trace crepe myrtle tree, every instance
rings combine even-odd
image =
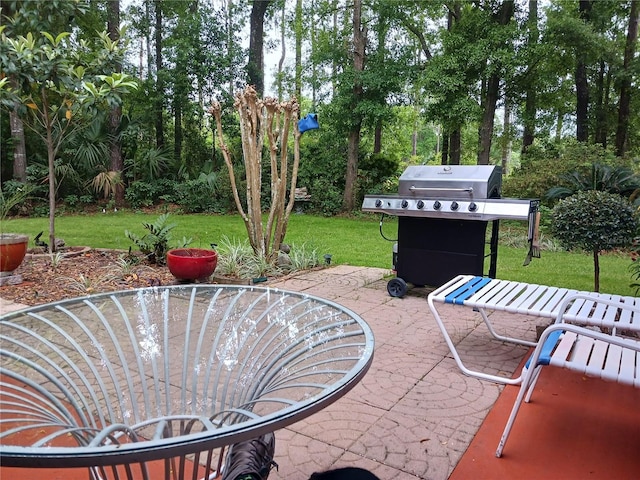
[[[105,32],[98,34],[97,41],[90,44],[85,41],[75,39],[71,33],[64,32],[54,36],[48,32],[28,33],[23,36],[9,36],[5,34],[5,26],[0,26],[0,63],[2,70],[0,81],[0,99],[3,109],[16,112],[24,122],[46,145],[48,162],[49,204],[49,238],[52,251],[56,248],[55,236],[56,160],[59,151],[66,138],[88,125],[99,110],[107,109],[120,104],[122,94],[138,87],[136,81],[127,75],[120,73],[108,73],[115,70],[114,64],[122,58],[124,51],[119,42],[112,41]]]
[[[628,200],[619,195],[601,191],[592,190],[579,192],[558,202],[552,211],[552,234],[568,249],[582,249],[592,252],[594,264],[594,291],[599,292],[600,282],[599,254],[604,251],[630,246],[638,232],[638,218],[632,205]]]
[[[246,179],[246,208],[241,201],[236,182],[236,175],[230,153],[223,134],[222,117],[222,105],[214,100],[209,111],[214,117],[219,144],[229,175],[236,206],[244,222],[252,249],[259,258],[275,259],[286,234],[289,218],[295,202],[295,191],[300,159],[299,105],[296,98],[281,102],[272,97],[260,98],[255,88],[250,85],[235,95],[234,107],[237,111],[239,119]],[[266,225],[263,225],[262,206],[262,162],[264,141],[266,137],[270,170],[271,202]],[[293,163],[289,165],[289,147],[293,149]],[[291,146],[289,140],[292,135],[293,139]]]

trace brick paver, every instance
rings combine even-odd
[[[337,266],[269,282],[268,287],[304,292],[336,302],[360,315],[372,327],[376,342],[373,364],[364,379],[343,398],[308,418],[276,433],[276,459],[280,469],[271,473],[270,480],[306,480],[313,472],[335,467],[354,466],[370,469],[383,480],[414,479],[447,480],[502,390],[502,386],[465,376],[457,368],[427,306],[428,289],[414,288],[403,298],[391,298],[385,289],[389,270],[347,266]],[[447,310],[449,306],[443,306],[443,318],[449,324],[453,339],[469,366],[476,364],[502,374],[512,374],[527,349],[490,341],[479,315],[468,309]],[[529,335],[534,336],[535,325],[529,317],[522,317],[521,328]],[[0,313],[25,307],[0,299]],[[503,314],[509,321],[513,328],[513,316]],[[499,328],[501,319],[492,317]]]
[[[307,292],[336,302],[358,313],[373,329],[376,342],[373,365],[361,383],[344,397],[322,411],[305,420],[277,433],[276,461],[282,466],[269,477],[279,480],[305,480],[315,471],[333,467],[356,466],[370,469],[383,480],[410,479],[447,480],[502,390],[502,386],[463,375],[456,366],[428,308],[426,299],[429,289],[414,288],[403,298],[391,298],[385,289],[389,270],[338,266],[269,284],[274,287]],[[469,365],[478,364],[492,372],[513,373],[526,352],[525,348],[490,341],[480,317],[470,309],[449,310],[443,306],[443,319],[451,325],[452,336]],[[535,323],[523,316],[523,331],[534,335]],[[513,316],[505,315],[510,321],[508,326],[513,327]]]

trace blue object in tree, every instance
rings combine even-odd
[[[310,113],[306,115],[306,116],[299,120],[298,125],[299,130],[301,134],[308,130],[319,129],[318,116],[316,113]]]

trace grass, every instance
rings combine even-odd
[[[379,217],[366,214],[360,215],[356,218],[305,215],[291,215],[285,242],[317,251],[319,255],[332,254],[332,263],[385,268],[391,268],[393,243],[382,238],[379,227]],[[591,254],[543,250],[541,259],[534,259],[527,267],[521,266],[528,250],[521,246],[511,246],[514,242],[510,241],[499,246],[497,277],[506,279],[573,288],[581,290],[593,290],[593,260]],[[123,210],[113,213],[89,215],[61,216],[56,219],[56,237],[64,239],[67,245],[122,249],[126,250],[134,244],[123,234],[126,229],[142,235],[146,232],[141,223],[154,221],[159,214],[131,213]],[[247,234],[242,219],[237,215],[176,215],[170,215],[170,223],[177,224],[172,233],[173,238],[193,237],[192,247],[209,248],[211,243],[220,243],[224,237],[245,241]],[[635,289],[631,287],[630,256],[619,253],[601,255],[600,291],[628,295],[636,295]],[[0,231],[29,234],[31,241],[41,231],[45,232],[42,237],[48,242],[48,218],[28,218],[3,220]],[[395,239],[397,224],[395,218],[386,218],[382,228],[386,238]],[[507,227],[500,230],[511,230]]]

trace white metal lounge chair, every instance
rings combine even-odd
[[[608,333],[604,333],[595,327],[587,327],[563,322],[563,313],[572,299],[567,298],[559,311],[556,322],[545,329],[531,357],[523,369],[522,380],[518,394],[496,451],[497,458],[501,455],[523,400],[529,402],[542,367],[548,365],[569,369],[583,374],[621,383],[640,388],[640,342],[631,338],[618,336],[615,328],[610,329]],[[620,317],[632,310],[635,315],[640,311],[637,306],[594,297],[594,312],[599,308],[597,304],[603,303],[617,310]]]
[[[521,384],[522,376],[514,378],[470,369],[463,362],[436,306],[444,304],[477,310],[480,314],[491,335],[498,340],[533,347],[537,346],[534,339],[516,338],[499,334],[494,329],[487,311],[497,311],[513,313],[514,326],[523,320],[521,315],[546,318],[552,321],[561,321],[586,326],[592,326],[613,331],[629,331],[640,332],[640,298],[602,293],[584,292],[551,286],[532,284],[468,275],[459,275],[428,295],[428,305],[460,370],[467,375],[504,384]]]

